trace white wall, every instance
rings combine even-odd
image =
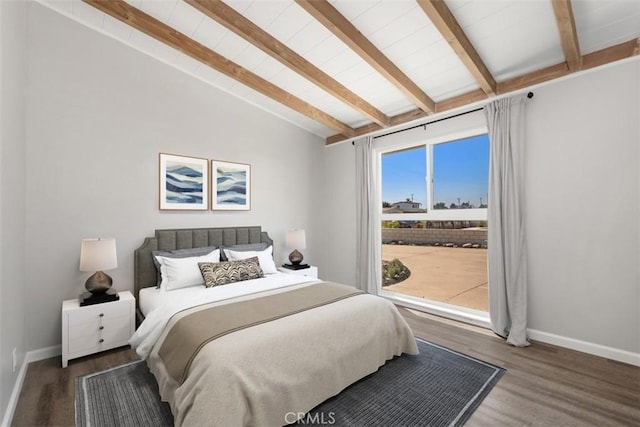
[[[26,47],[26,4],[21,1],[2,1],[0,5],[0,420],[4,418],[14,385],[18,379],[18,373],[13,373],[12,360],[12,350],[17,349],[19,367],[24,359],[26,344],[25,307],[25,183],[25,111],[24,94],[26,67],[25,55]]]
[[[529,327],[538,330],[640,354],[640,278],[638,267],[640,232],[638,225],[640,199],[638,195],[638,154],[640,139],[637,122],[640,115],[638,90],[640,61],[636,60],[537,89],[533,100],[528,105],[527,125],[526,224],[529,253]]]
[[[317,216],[320,206],[321,173],[323,169],[323,141],[317,137],[141,53],[66,18],[36,3],[29,3],[28,12],[27,183],[27,247],[30,262],[26,273],[29,296],[28,321],[28,349],[36,349],[60,344],[60,302],[78,296],[89,273],[78,272],[80,241],[86,237],[109,236],[117,238],[119,268],[110,272],[117,290],[132,289],[134,249],[157,228],[262,225],[275,241],[276,261],[282,261],[288,253],[283,247],[286,230],[298,227],[306,229],[308,246],[304,258],[325,271],[323,237]],[[248,163],[252,166],[252,210],[248,212],[159,212],[158,207],[158,152],[164,152]]]
[[[334,144],[325,148],[324,159],[326,167],[323,181],[324,187],[323,191],[324,199],[322,214],[325,237],[325,254],[327,268],[324,279],[356,286],[356,218],[355,207],[356,183],[354,171],[355,165],[355,147],[350,143]]]
[[[526,222],[529,250],[529,328],[542,332],[633,353],[640,353],[640,277],[638,263],[640,252],[639,208],[640,196],[638,168],[640,155],[639,99],[640,61],[634,60],[538,87],[527,108],[526,195],[527,213]],[[343,224],[337,228],[328,228],[328,264],[337,269],[332,276],[341,279],[355,278],[355,250],[351,247],[355,239],[355,226],[350,230],[343,225],[355,218],[355,203],[343,203],[355,198],[353,148],[349,142],[327,147],[325,176],[332,177],[325,190],[332,200],[343,201],[338,205],[332,205],[327,214],[327,224]]]

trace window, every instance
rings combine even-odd
[[[486,220],[486,211],[488,199],[489,149],[488,135],[483,134],[452,141],[428,143],[396,151],[390,150],[381,152],[381,176],[382,212],[383,219],[407,219],[406,214],[422,219],[463,220]]]
[[[477,208],[486,209],[487,205],[488,191],[489,161],[489,143],[487,134],[446,143],[434,144],[432,150],[433,154],[432,159],[433,209],[470,209]]]
[[[387,212],[402,213],[412,213],[425,212],[424,208],[420,211],[419,206],[426,206],[426,147],[422,146],[405,150],[386,153],[382,155],[383,206]]]
[[[444,133],[436,137],[422,141],[380,144],[376,152],[378,157],[381,237],[381,290],[428,303],[475,313],[488,311],[488,285],[486,265],[486,252],[489,160],[489,138],[485,130],[473,129],[466,133]]]

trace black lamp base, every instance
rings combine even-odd
[[[310,265],[308,264],[283,264],[283,267],[292,270],[298,270],[310,268]]]
[[[94,294],[90,292],[86,292],[82,293],[79,297],[79,305],[84,306],[97,304],[119,300],[119,296],[117,292],[112,289],[108,289],[107,291],[100,294]]]
[[[108,275],[101,271],[98,271],[88,278],[85,283],[85,287],[87,291],[93,294],[102,294],[106,292],[111,288],[112,284],[112,278]]]
[[[291,264],[296,265],[301,264],[301,263],[303,259],[303,255],[296,249],[294,249],[289,255],[289,260]]]

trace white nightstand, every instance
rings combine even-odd
[[[64,301],[62,305],[62,368],[68,367],[68,360],[83,356],[126,345],[135,331],[135,299],[129,291],[118,292],[119,300],[94,305],[80,306],[78,299]]]
[[[279,272],[287,274],[302,276],[308,277],[316,279],[318,278],[318,268],[315,266],[310,266],[309,268],[297,270],[294,270],[283,267],[279,267],[278,270]]]

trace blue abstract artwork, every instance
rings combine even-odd
[[[246,171],[229,168],[218,167],[216,171],[217,191],[216,195],[218,204],[225,204],[242,205],[246,204]]]
[[[185,165],[179,162],[167,161],[166,174],[166,199],[167,203],[180,203],[201,204],[203,200],[203,172],[201,166],[194,164]]]
[[[217,161],[212,161],[212,171],[214,183],[213,198],[213,209],[230,210],[248,210],[250,207],[250,166],[245,164],[233,163]]]
[[[206,210],[208,207],[208,196],[209,192],[208,185],[208,161],[204,159],[160,153],[160,209],[173,210]]]

